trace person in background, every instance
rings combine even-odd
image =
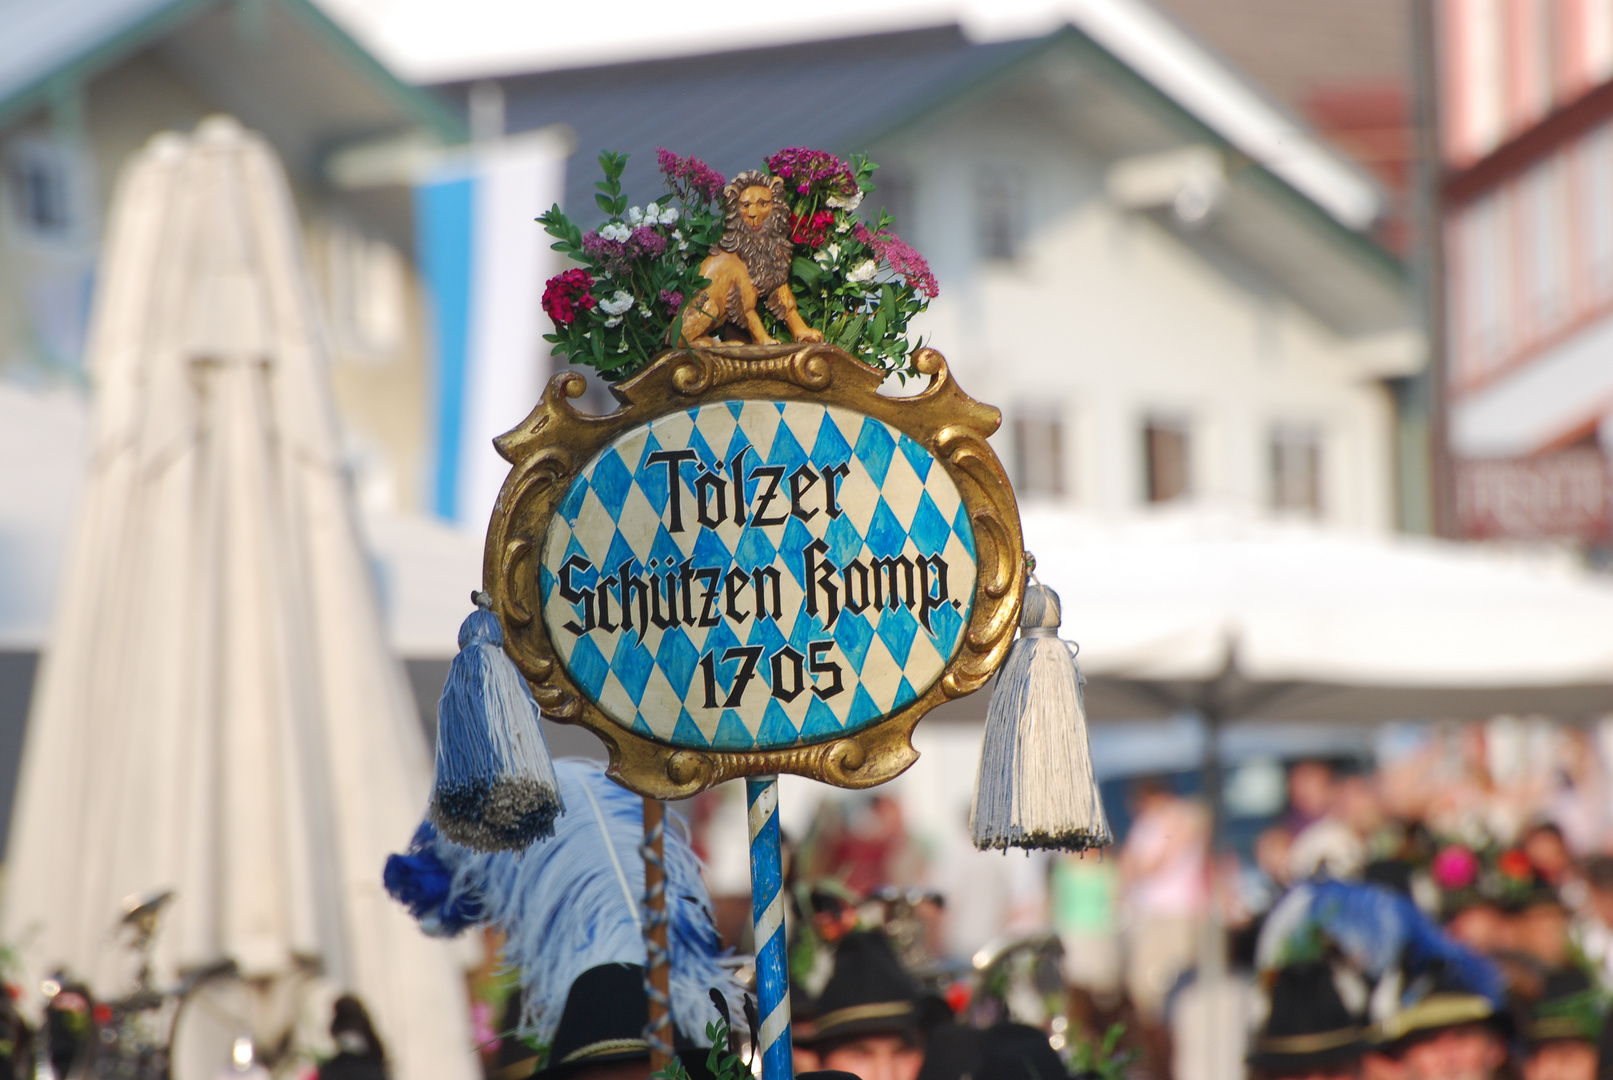
[[[1053,862],[1050,882],[1052,923],[1064,946],[1063,970],[1067,984],[1107,997],[1117,995],[1120,986],[1121,960],[1118,927],[1119,873],[1115,861],[1104,852],[1059,855]]]
[[[1506,1019],[1489,999],[1441,975],[1428,993],[1381,1023],[1376,1038],[1379,1052],[1400,1065],[1404,1080],[1494,1080],[1507,1064]]]
[[[1309,826],[1324,817],[1334,808],[1336,779],[1332,767],[1325,762],[1317,760],[1299,761],[1291,767],[1288,777],[1288,809],[1283,822],[1296,837]]]
[[[837,948],[832,973],[815,1005],[812,1030],[797,1035],[795,1060],[798,1068],[848,1071],[865,1080],[915,1080],[925,1062],[918,987],[900,964],[884,935],[875,931],[855,931],[844,936]]]
[[[366,1008],[356,996],[348,994],[338,998],[334,1004],[330,1032],[337,1048],[336,1055],[321,1065],[318,1071],[319,1080],[387,1080],[388,1068],[384,1047],[376,1034]]]
[[[1531,1007],[1523,1034],[1525,1049],[1522,1062],[1523,1080],[1596,1080],[1598,1064],[1597,1042],[1604,1018],[1602,998],[1581,971],[1571,969],[1554,973],[1547,981],[1543,996]]]
[[[1181,972],[1190,965],[1195,955],[1197,926],[1207,902],[1207,868],[1208,818],[1200,806],[1170,792],[1158,781],[1144,780],[1136,788],[1134,821],[1120,856],[1123,909],[1130,921],[1127,930],[1126,989],[1143,1019],[1157,1025],[1161,1019],[1165,997]]]
[[[1605,988],[1613,989],[1613,857],[1602,855],[1586,859],[1581,867],[1581,876],[1585,889],[1585,899],[1579,909],[1573,930],[1573,938],[1578,948],[1597,970],[1599,980]]]
[[[1364,1025],[1344,1003],[1329,963],[1318,961],[1292,964],[1276,971],[1270,989],[1270,1009],[1253,1042],[1246,1060],[1251,1073],[1261,1080],[1336,1080],[1353,1080],[1361,1075],[1361,1059],[1368,1046]]]

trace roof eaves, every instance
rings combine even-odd
[[[30,112],[51,105],[61,97],[63,89],[88,80],[178,25],[216,0],[170,0],[62,65],[0,101],[0,127],[5,127]]]
[[[1364,230],[1381,214],[1383,201],[1373,180],[1323,145],[1303,127],[1268,102],[1241,77],[1159,13],[1135,0],[1081,0],[1070,7],[1072,20],[1081,31],[1188,112],[1216,130],[1224,140],[1280,177],[1351,229]]]
[[[1129,83],[1139,95],[1153,98],[1157,104],[1175,114],[1204,140],[1221,148],[1247,164],[1240,170],[1241,174],[1256,180],[1271,194],[1283,200],[1298,213],[1335,239],[1340,247],[1350,252],[1372,272],[1382,274],[1395,283],[1404,282],[1406,271],[1402,261],[1362,231],[1349,227],[1316,201],[1266,164],[1250,156],[1202,117],[1186,109],[1173,97],[1083,31],[1071,28],[1065,40],[1083,44],[1090,49],[1092,59],[1108,67],[1117,78]]]
[[[281,0],[317,37],[374,80],[393,101],[443,142],[450,145],[465,142],[469,136],[468,123],[432,92],[404,82],[310,0]]]

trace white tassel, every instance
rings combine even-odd
[[[1020,636],[1000,670],[989,708],[971,819],[972,837],[977,848],[1050,848],[1077,851],[1109,845],[1112,837],[1093,772],[1081,691],[1082,679],[1072,646],[1059,639],[1060,605],[1057,594],[1033,579],[1026,591],[1020,621]]]

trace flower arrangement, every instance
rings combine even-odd
[[[668,192],[647,206],[629,206],[620,186],[627,155],[605,152],[598,158],[603,174],[595,198],[607,221],[586,234],[556,206],[539,218],[559,250],[579,264],[552,277],[546,285],[541,302],[553,325],[552,352],[575,364],[593,367],[609,382],[631,376],[659,352],[682,342],[683,315],[690,301],[711,283],[699,270],[723,236],[727,221],[724,205],[725,177],[701,161],[660,149],[656,159]],[[906,380],[913,351],[923,343],[907,339],[908,325],[939,292],[926,260],[894,234],[889,214],[882,212],[871,226],[857,215],[877,167],[860,155],[847,163],[824,151],[790,147],[766,159],[767,174],[781,181],[789,220],[789,287],[804,323],[876,370]],[[788,339],[783,320],[759,303],[757,312],[769,336]]]

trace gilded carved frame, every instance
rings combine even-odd
[[[793,772],[840,787],[863,788],[885,782],[904,771],[918,756],[911,744],[912,729],[931,708],[980,688],[1001,664],[1013,639],[1027,576],[1017,504],[1002,465],[986,440],[1001,424],[1000,410],[974,400],[956,386],[940,353],[921,348],[912,360],[929,385],[910,397],[880,395],[881,375],[836,347],[822,344],[734,345],[669,351],[613,391],[621,404],[617,411],[599,417],[577,411],[567,399],[582,395],[585,380],[571,371],[553,377],[535,409],[518,427],[494,441],[499,452],[513,466],[495,504],[484,552],[484,585],[505,628],[507,652],[528,680],[544,715],[555,721],[583,724],[607,743],[611,775],[635,792],[657,798],[685,798],[721,781],[748,775]],[[541,612],[537,566],[552,515],[580,470],[619,434],[672,412],[711,402],[741,399],[801,400],[833,404],[884,421],[924,446],[953,478],[974,525],[978,585],[962,644],[940,679],[911,704],[866,728],[824,742],[778,750],[687,749],[653,741],[620,726],[577,690],[550,641]]]

